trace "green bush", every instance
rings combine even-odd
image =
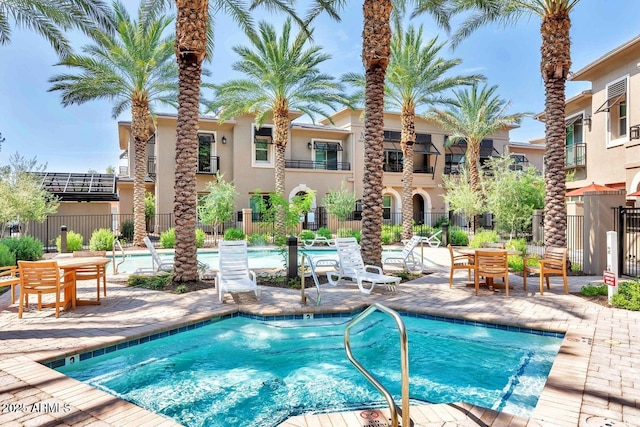
[[[341,238],[352,237],[352,230],[348,228],[339,228],[336,233],[336,237]]]
[[[446,223],[447,225],[449,222],[447,216],[440,216],[435,222],[433,226],[435,228],[442,228],[442,225]]]
[[[454,226],[449,229],[449,243],[453,246],[466,246],[469,242],[467,233],[462,229],[458,227]]]
[[[122,237],[129,242],[133,240],[134,230],[134,222],[131,220],[125,220],[121,225],[120,232]]]
[[[103,228],[103,229],[94,230],[91,236],[89,244],[90,250],[95,251],[112,250],[115,237],[112,231],[108,229]]]
[[[621,283],[617,293],[612,296],[611,300],[611,304],[616,307],[634,311],[640,311],[640,279],[634,279],[629,281],[625,281]]]
[[[13,238],[5,238],[0,241],[0,243],[6,246],[15,259],[13,266],[19,260],[35,261],[42,259],[43,253],[43,244],[37,239],[30,236],[25,236],[17,239]]]
[[[359,244],[361,240],[361,231],[357,230],[352,230],[351,233],[351,237],[357,238],[356,239]]]
[[[590,285],[583,286],[580,291],[581,295],[588,296],[608,295],[608,286],[606,285],[597,285],[599,286],[588,284]]]
[[[195,230],[195,238],[196,248],[201,248],[204,246],[204,242],[206,237],[206,233],[201,229],[199,229],[199,228]]]
[[[174,248],[175,244],[175,230],[173,227],[160,234],[160,244],[161,248],[167,249],[170,248]]]
[[[251,246],[264,246],[268,243],[269,239],[268,235],[264,234],[256,233],[254,233],[248,236],[248,244]]]
[[[382,228],[382,235],[381,233],[382,244],[388,244],[401,241],[402,232],[402,225],[383,225]]]
[[[287,244],[287,242],[288,236],[284,235],[276,235],[278,236],[274,236],[274,244],[277,246],[286,246]]]
[[[171,282],[173,278],[173,274],[160,274],[152,276],[134,275],[130,275],[127,281],[127,285],[131,287],[138,287],[156,290],[162,290],[165,286]]]
[[[225,230],[224,235],[224,240],[242,240],[245,238],[245,234],[243,233],[241,229],[235,228],[229,228]]]
[[[16,263],[15,255],[6,244],[0,243],[0,267],[9,266],[15,266]]]
[[[484,243],[496,243],[499,241],[499,237],[497,231],[491,230],[482,230],[475,233],[473,237],[469,243],[469,247],[474,248],[481,248]]]
[[[73,231],[67,231],[67,252],[70,252],[82,250],[83,246],[83,236]],[[56,247],[58,252],[62,252],[61,245],[61,236],[59,235],[56,239]]]
[[[526,255],[527,251],[527,242],[525,238],[516,238],[518,239],[513,239],[507,242],[506,244],[506,248],[510,250],[515,250],[520,251],[523,256]]]
[[[413,227],[413,235],[428,237],[434,234],[437,230],[432,227],[428,225],[419,225]]]
[[[302,230],[299,235],[299,239],[302,240],[311,240],[315,238],[315,234],[313,231],[309,230]]]
[[[320,227],[316,232],[316,235],[319,236],[324,237],[327,239],[331,239],[332,237],[332,233],[330,229],[324,227]]]

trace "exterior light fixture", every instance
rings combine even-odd
[[[631,126],[630,129],[629,136],[630,140],[639,139],[640,139],[640,125],[633,125],[635,126]]]
[[[589,127],[590,130],[591,128],[591,116],[588,114],[586,114],[583,120],[584,125]]]
[[[312,149],[313,148],[313,144],[310,140],[307,145],[308,147],[308,149]]]
[[[222,144],[227,144],[227,140],[226,136],[223,136],[222,139]]]

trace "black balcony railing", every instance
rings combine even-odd
[[[208,159],[204,158],[206,159],[200,158],[199,160],[197,173],[204,174],[216,174],[218,171],[220,166],[219,161],[219,156],[212,156]]]
[[[402,172],[403,166],[402,164],[396,164],[384,163],[383,166],[383,171],[388,172]]]
[[[581,144],[566,145],[566,152],[565,167],[567,168],[586,167],[586,144],[580,143]]]
[[[285,160],[285,168],[304,169],[329,170],[334,170],[347,171],[351,170],[350,166],[350,162],[341,162],[301,160]]]
[[[147,174],[150,176],[155,176],[156,174],[156,157],[150,155],[147,159]]]

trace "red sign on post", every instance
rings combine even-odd
[[[615,273],[605,270],[603,273],[603,278],[604,284],[608,285],[609,286],[616,287],[617,285],[617,278]]]

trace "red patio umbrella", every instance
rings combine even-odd
[[[603,185],[595,184],[593,181],[590,185],[573,190],[566,193],[565,197],[572,197],[583,196],[585,192],[601,192],[618,191],[617,189],[609,187]]]
[[[640,196],[640,190],[637,191],[629,194],[626,195],[629,196]]]

